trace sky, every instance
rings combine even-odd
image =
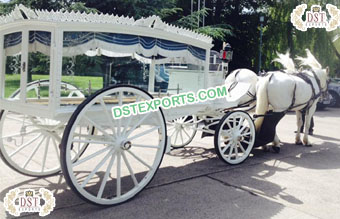
[[[0,2],[2,2],[6,3],[10,1],[11,0],[0,0]]]

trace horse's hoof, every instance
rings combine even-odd
[[[312,147],[312,144],[306,144],[303,146],[308,147]]]
[[[267,146],[262,146],[262,150],[265,152],[269,152],[270,150],[270,148],[266,145]]]
[[[296,145],[302,145],[304,143],[300,142],[295,142]]]
[[[272,146],[273,151],[276,153],[280,153],[280,147],[278,146]]]

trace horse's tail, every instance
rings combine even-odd
[[[268,100],[268,96],[267,89],[269,81],[270,76],[268,77],[269,76],[262,78],[263,79],[258,82],[257,92],[256,97],[257,95],[256,106],[255,114],[261,116],[255,119],[255,127],[257,132],[260,131],[261,127],[262,124],[264,119],[263,115],[267,112],[269,104]]]

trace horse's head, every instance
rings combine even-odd
[[[305,58],[301,57],[297,57],[297,60],[299,60],[303,66],[309,66],[315,73],[317,77],[317,78],[320,82],[320,86],[321,92],[325,92],[327,89],[327,88],[329,77],[328,78],[329,72],[329,67],[327,67],[323,69],[321,65],[316,59],[310,51],[309,49],[306,49],[307,57]]]
[[[329,79],[328,74],[329,76],[329,67],[324,68],[326,69],[314,69],[314,71],[316,74],[320,82],[320,86],[321,92],[325,92],[327,89],[327,87]]]
[[[237,69],[230,73],[227,77],[225,81],[225,84],[228,90],[227,91],[227,95],[226,99],[229,103],[230,102],[238,101],[238,105],[249,103],[255,98],[256,92],[257,75],[253,71],[246,69]]]

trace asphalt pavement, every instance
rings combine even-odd
[[[161,167],[150,185],[131,201],[114,207],[103,208],[89,204],[78,198],[68,187],[62,175],[41,178],[27,177],[13,171],[0,160],[0,218],[15,218],[5,211],[2,201],[9,190],[15,188],[39,188],[43,187],[52,191],[56,199],[56,208],[47,218],[122,218],[126,219],[133,218],[233,218],[320,218],[328,219],[340,217],[340,108],[332,108],[321,111],[317,111],[314,117],[315,123],[314,135],[310,137],[313,147],[307,147],[294,144],[296,125],[295,116],[292,112],[285,116],[278,126],[278,134],[283,145],[279,154],[271,152],[265,152],[260,149],[254,149],[252,154],[244,163],[234,166],[227,165],[215,155],[212,136],[201,139],[198,132],[192,143],[183,149],[174,150],[165,155]],[[38,214],[26,213],[20,217],[39,218]]]

